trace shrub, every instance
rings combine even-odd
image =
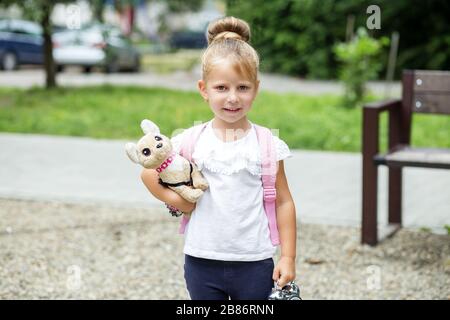
[[[378,73],[381,68],[382,64],[379,57],[383,45],[388,44],[389,40],[384,37],[380,39],[375,39],[369,36],[364,28],[359,28],[355,37],[349,43],[340,43],[334,46],[334,51],[338,60],[342,63],[339,73],[339,79],[343,82],[345,87],[344,104],[347,106],[356,106],[363,100],[365,92],[365,85],[368,80],[376,79]]]

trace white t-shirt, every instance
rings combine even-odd
[[[271,243],[267,217],[263,205],[263,190],[261,178],[261,166],[260,151],[254,124],[250,122],[252,127],[243,138],[229,142],[223,141],[214,133],[211,120],[196,143],[194,152],[191,157],[208,182],[209,187],[198,201],[185,230],[185,236],[184,253],[195,257],[227,261],[254,261],[272,258],[277,248]],[[273,135],[277,153],[275,160],[279,161],[292,156],[288,147],[284,141]],[[174,151],[179,152],[183,137],[191,128],[171,139]]]

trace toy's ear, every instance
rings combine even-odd
[[[159,128],[156,124],[151,121],[147,119],[144,119],[141,123],[141,127],[144,133],[147,134],[151,132],[152,133],[156,134],[160,134],[160,132]]]
[[[139,160],[137,148],[136,144],[132,143],[127,143],[125,146],[126,152],[131,161],[132,161],[139,164],[140,163]]]

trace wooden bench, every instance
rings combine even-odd
[[[378,165],[386,165],[388,169],[388,225],[385,234],[379,237],[390,236],[402,226],[402,168],[407,166],[412,167],[450,169],[450,149],[426,148],[415,148],[410,145],[412,116],[413,112],[439,114],[450,114],[450,71],[435,71],[407,70],[403,73],[402,86],[402,99],[388,101],[369,104],[363,107],[362,149],[363,165],[362,201],[362,217],[361,242],[365,244],[374,245],[378,244],[377,205]],[[379,155],[379,118],[382,111],[388,111],[388,153]]]

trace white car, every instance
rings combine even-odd
[[[58,71],[62,71],[65,66],[82,66],[85,72],[90,72],[93,67],[100,67],[106,72],[116,72],[122,70],[127,70],[137,72],[140,67],[140,55],[132,46],[128,39],[121,34],[120,30],[114,27],[102,24],[96,24],[77,30],[69,30],[53,34],[53,55]]]

